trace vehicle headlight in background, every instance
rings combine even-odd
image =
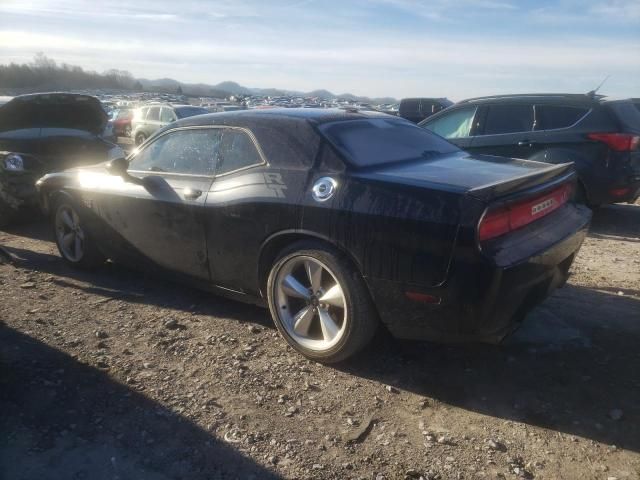
[[[119,146],[115,146],[109,150],[107,156],[107,160],[113,160],[117,158],[126,158],[126,152]]]
[[[24,162],[23,158],[19,155],[14,153],[9,153],[4,159],[4,166],[5,170],[12,171],[24,171]]]

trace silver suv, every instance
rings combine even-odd
[[[135,110],[131,123],[131,136],[134,140],[136,145],[140,145],[157,130],[179,119],[197,115],[210,113],[204,108],[188,105],[149,104]]]

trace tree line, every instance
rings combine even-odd
[[[128,71],[113,69],[100,73],[85,70],[81,67],[63,63],[59,64],[42,53],[38,53],[31,63],[23,64],[11,63],[7,65],[0,65],[0,89],[22,93],[41,91],[87,89],[131,90],[142,91],[144,87]]]

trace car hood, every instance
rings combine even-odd
[[[62,93],[52,93],[48,94],[41,94],[25,95],[16,97],[0,107],[0,132],[43,128],[70,129],[86,131],[96,135],[101,133],[108,121],[108,117],[99,100],[93,96]]]
[[[556,165],[539,162],[487,155],[471,155],[461,151],[409,162],[402,162],[374,167],[356,173],[354,176],[419,186],[425,186],[463,193],[467,193],[481,199],[486,200],[524,188],[535,186],[571,170],[571,163]]]

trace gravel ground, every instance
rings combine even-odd
[[[212,296],[110,264],[92,274],[73,271],[61,262],[43,222],[25,223],[0,234],[0,242],[14,258],[0,266],[0,479],[167,479],[264,478],[463,479],[484,478],[595,479],[640,479],[640,205],[617,205],[598,210],[591,232],[574,266],[569,283],[531,313],[522,329],[501,346],[444,346],[414,342],[398,342],[381,335],[363,356],[334,368],[307,361],[285,346],[264,310]]]

